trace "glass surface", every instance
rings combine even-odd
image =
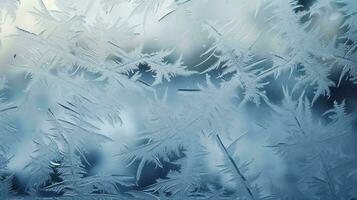
[[[0,0],[0,199],[175,199],[179,200],[200,199],[254,200],[263,199],[296,200],[357,200],[357,0]]]

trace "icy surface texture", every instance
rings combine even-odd
[[[262,199],[293,200],[357,200],[357,0],[351,0],[87,0],[0,0],[0,199],[143,199],[256,200]]]

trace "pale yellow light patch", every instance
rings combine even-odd
[[[20,3],[18,9],[16,12],[16,18],[14,19],[9,16],[2,16],[2,20],[0,25],[2,30],[0,34],[0,40],[2,44],[0,51],[0,72],[8,67],[8,64],[11,64],[17,48],[22,48],[16,42],[16,41],[12,35],[16,34],[16,27],[18,27],[30,31],[37,32],[38,30],[36,27],[34,19],[30,12],[35,8],[39,6],[38,0],[28,0],[24,1],[21,1],[21,5]],[[55,9],[55,5],[54,0],[45,0],[43,1],[48,9]]]

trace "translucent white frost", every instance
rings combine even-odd
[[[357,198],[357,179],[356,100],[353,94],[357,93],[357,4],[355,0],[320,0],[303,2],[295,0],[216,1],[210,0],[105,0],[76,1],[61,0],[33,2],[29,12],[31,25],[21,22],[25,0],[0,0],[0,33],[8,22],[16,32],[0,39],[13,45],[2,49],[0,58],[0,199],[254,199],[297,199],[352,200]]]

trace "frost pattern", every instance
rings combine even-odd
[[[56,0],[52,9],[46,1],[39,0],[30,13],[34,21],[34,28],[23,27],[15,20],[22,2],[15,0],[2,0],[0,4],[1,23],[9,16],[13,21],[15,33],[0,39],[16,41],[17,47],[10,57],[1,61],[0,94],[0,199],[246,199],[331,199],[351,200],[357,198],[357,164],[355,99],[333,99],[344,84],[350,84],[355,90],[357,82],[357,3],[353,0],[315,0],[309,6],[294,0],[225,1],[165,0],[101,0],[81,1]],[[196,28],[207,40],[194,65],[185,58],[186,52],[172,45],[157,47],[151,44],[151,27],[175,23],[175,19],[182,19],[192,28],[175,34],[185,37],[197,36]],[[249,155],[242,155],[245,139],[264,141],[260,145],[274,153],[288,170],[282,174],[268,174],[253,157],[254,147],[248,147]],[[128,125],[126,113],[132,111],[137,120],[135,134],[129,137],[121,128]],[[102,166],[94,157],[108,157],[115,170]],[[334,102],[322,114],[319,102],[324,100]],[[179,79],[194,83],[181,88],[175,86]],[[326,23],[335,26],[335,31],[325,31]],[[214,16],[216,8],[226,11],[219,17]],[[214,17],[206,16],[202,9],[206,8]],[[278,90],[282,98],[273,97]],[[155,174],[151,182],[148,173]],[[126,10],[126,15],[117,15]],[[272,44],[266,42],[267,36]]]

